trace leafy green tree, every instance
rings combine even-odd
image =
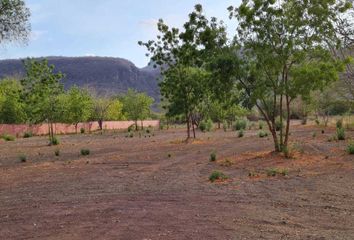
[[[118,99],[113,99],[112,102],[108,108],[107,113],[107,120],[114,121],[119,121],[124,120],[126,119],[123,113],[123,103]]]
[[[331,82],[338,79],[338,73],[343,70],[342,63],[333,58],[327,46],[327,42],[332,40],[336,37],[334,23],[339,13],[345,12],[351,5],[344,1],[332,1],[322,0],[318,1],[278,0],[265,1],[251,0],[244,0],[238,8],[229,7],[230,16],[237,18],[238,24],[236,41],[240,46],[239,52],[234,55],[234,62],[243,63],[236,66],[237,71],[232,77],[237,79],[238,86],[243,89],[250,99],[257,107],[265,119],[272,134],[276,152],[286,148],[288,144],[290,125],[291,102],[299,96],[307,96],[313,91],[322,89]],[[284,131],[281,127],[279,136],[276,131],[276,119],[278,113],[282,125],[286,118],[286,125]]]
[[[61,103],[63,106],[62,114],[64,122],[75,124],[76,134],[78,129],[77,130],[78,123],[88,121],[92,115],[93,109],[93,102],[92,98],[90,94],[87,89],[82,89],[76,86],[72,86],[64,95],[61,101]]]
[[[29,20],[30,16],[30,11],[26,6],[24,1],[20,0],[1,0],[0,3],[0,44],[8,43],[15,41],[27,41],[31,28]]]
[[[183,114],[187,125],[187,134],[190,139],[190,129],[193,128],[194,138],[195,136],[194,125],[196,124],[197,112],[195,99],[201,100],[209,92],[209,88],[214,86],[210,80],[203,66],[227,41],[225,26],[215,18],[207,19],[204,14],[202,6],[198,4],[195,9],[189,16],[189,20],[183,25],[183,29],[171,28],[165,24],[162,19],[159,20],[158,25],[159,34],[156,41],[151,40],[145,43],[139,41],[139,44],[146,47],[152,60],[156,66],[161,66],[163,78],[161,84],[161,90],[162,94],[170,104],[167,106],[168,110],[168,116],[175,116]]]
[[[139,93],[133,89],[129,89],[126,94],[122,97],[123,107],[123,111],[128,119],[133,120],[135,123],[136,130],[138,130],[138,120],[141,120],[141,124],[142,124],[144,123],[142,121],[149,117],[151,109],[151,107],[154,101],[155,100],[144,93]]]
[[[48,61],[44,59],[40,61],[29,59],[24,62],[26,73],[26,77],[20,81],[23,87],[22,98],[26,107],[26,113],[30,123],[40,123],[45,121],[48,123],[50,143],[54,142],[54,131],[53,124],[58,118],[60,109],[58,96],[64,91],[61,81],[64,76],[62,73],[55,71],[55,65],[48,65]]]
[[[21,97],[22,87],[18,80],[11,79],[5,79],[0,82],[0,123],[11,124],[15,124],[24,123],[26,120],[26,115],[23,102],[22,103]]]

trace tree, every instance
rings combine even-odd
[[[123,111],[126,115],[128,119],[133,120],[135,123],[136,130],[138,130],[138,120],[142,121],[148,117],[150,113],[151,105],[153,104],[154,100],[154,99],[148,96],[144,93],[139,93],[135,90],[129,89],[126,94],[122,97],[123,107]],[[141,122],[142,126],[143,129],[143,122]]]
[[[351,6],[345,1],[306,1],[290,0],[286,1],[278,0],[267,1],[249,0],[244,0],[238,8],[229,7],[230,17],[236,17],[239,23],[237,30],[236,43],[240,45],[238,53],[234,53],[234,57],[237,61],[236,72],[232,77],[237,79],[237,84],[244,90],[251,102],[255,104],[265,119],[272,134],[276,152],[287,148],[289,137],[290,126],[291,102],[299,96],[307,96],[313,91],[322,89],[331,82],[338,79],[338,74],[342,69],[342,63],[333,58],[327,46],[327,40],[335,39],[335,27],[333,23],[340,12],[344,12]],[[276,118],[279,114],[281,125],[286,118],[285,131],[282,127],[278,136],[276,129]]]
[[[63,121],[75,124],[76,134],[78,129],[77,130],[78,123],[88,121],[92,115],[93,105],[93,101],[91,96],[88,90],[82,89],[76,86],[72,86],[67,93],[62,96],[61,104],[63,107],[63,112],[62,114],[64,118]]]
[[[113,102],[112,101],[112,100],[106,97],[94,97],[93,100],[93,119],[97,121],[98,121],[99,126],[100,130],[103,130],[103,121],[107,120],[108,114],[109,113],[108,111]]]
[[[48,65],[48,61],[45,59],[38,61],[29,59],[24,62],[26,73],[26,77],[20,81],[23,87],[23,91],[22,98],[26,107],[26,113],[31,124],[32,123],[40,123],[45,121],[48,123],[49,133],[49,137],[51,144],[54,140],[54,131],[53,124],[58,118],[60,109],[58,96],[63,92],[63,86],[61,81],[64,76],[62,73],[55,71],[55,65]]]
[[[107,120],[114,121],[118,121],[125,120],[125,117],[123,113],[123,103],[118,99],[111,99],[112,102],[108,108],[107,113]]]
[[[26,120],[26,115],[23,102],[22,103],[21,97],[22,87],[18,80],[11,79],[5,79],[0,82],[0,123],[11,124],[15,124],[24,123]]]
[[[215,51],[217,51],[226,44],[227,40],[225,26],[215,18],[207,19],[204,15],[202,5],[196,5],[194,11],[189,14],[189,20],[184,24],[183,29],[171,28],[165,24],[162,19],[159,20],[158,27],[159,34],[156,41],[151,40],[145,43],[139,41],[139,44],[146,47],[152,60],[156,66],[160,66],[163,76],[161,84],[161,93],[169,103],[168,110],[169,117],[184,114],[185,120],[187,124],[187,135],[190,139],[190,130],[192,125],[194,136],[195,138],[194,124],[195,126],[197,113],[195,100],[199,101],[206,96],[209,91],[209,87],[213,86],[203,66],[208,59],[213,57]]]
[[[25,2],[21,0],[1,0],[0,5],[0,44],[16,41],[27,41],[31,28],[29,21],[30,15],[29,9],[25,6]]]

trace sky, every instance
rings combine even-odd
[[[0,47],[0,59],[51,56],[106,56],[126,58],[131,61],[139,67],[145,67],[149,60],[145,55],[146,50],[136,43],[140,40],[145,41],[154,39],[157,34],[156,27],[157,20],[161,18],[170,26],[180,27],[188,18],[188,14],[193,10],[193,6],[198,3],[202,4],[208,17],[214,16],[225,22],[228,26],[228,31],[231,35],[235,28],[235,20],[229,20],[227,9],[230,5],[237,6],[241,0],[120,0],[25,0],[26,5],[30,8],[32,31],[28,45],[14,44]]]

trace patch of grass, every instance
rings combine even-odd
[[[354,141],[352,141],[348,144],[347,149],[348,154],[353,155],[354,155]]]
[[[22,154],[18,156],[18,159],[21,160],[19,161],[23,163],[27,162],[27,156],[23,154]]]
[[[233,128],[234,131],[246,130],[247,126],[247,121],[244,119],[239,119],[237,120],[236,121],[234,125]]]
[[[56,149],[54,153],[55,155],[56,156],[60,156],[60,150],[58,149],[57,150]]]
[[[51,138],[50,144],[51,146],[55,146],[60,144],[60,141],[59,140],[55,135],[52,140]]]
[[[337,128],[336,135],[337,139],[340,140],[345,140],[346,136],[345,138],[345,129],[343,128]]]
[[[258,132],[258,136],[261,138],[264,138],[268,136],[268,133],[265,131],[262,130]]]
[[[90,155],[90,150],[88,149],[81,149],[80,153],[81,153],[82,156],[86,156]]]
[[[23,138],[29,138],[33,137],[33,133],[31,132],[25,132],[23,136]]]
[[[15,137],[11,135],[6,134],[1,137],[6,141],[15,141]]]
[[[217,180],[227,180],[229,177],[223,173],[219,171],[215,171],[210,175],[209,179],[211,182],[215,182]]]
[[[266,173],[268,177],[274,177],[279,175],[282,176],[287,176],[288,174],[288,170],[286,169],[270,168],[266,170]]]
[[[240,138],[244,137],[244,130],[240,130],[238,133],[238,138]]]
[[[217,160],[217,156],[215,151],[213,151],[210,155],[209,161],[210,160],[211,162],[215,162]]]

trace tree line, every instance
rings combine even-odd
[[[191,138],[191,130],[195,138],[195,129],[207,109],[210,116],[216,114],[216,119],[223,119],[230,109],[256,109],[265,121],[273,139],[275,151],[282,151],[287,149],[290,133],[290,120],[296,101],[301,100],[305,103],[312,98],[316,98],[316,94],[322,94],[325,89],[338,80],[340,75],[350,76],[352,61],[348,52],[353,46],[353,7],[351,1],[341,0],[332,1],[322,0],[314,1],[284,0],[243,0],[239,6],[231,6],[227,9],[229,17],[237,21],[237,27],[234,35],[230,38],[225,24],[214,17],[208,18],[204,13],[202,5],[197,4],[182,28],[170,27],[161,18],[157,26],[159,33],[155,40],[138,43],[146,48],[154,66],[161,68],[163,77],[160,83],[161,91],[166,103],[167,116],[182,116],[187,125],[187,137]],[[352,88],[347,87],[348,93],[343,95],[349,96]],[[348,78],[347,82],[353,83],[353,79]]]

